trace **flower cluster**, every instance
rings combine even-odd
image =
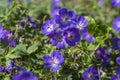
[[[109,42],[108,44],[107,42],[105,47],[98,47],[95,51],[95,55],[99,62],[101,61],[104,65],[101,65],[102,68],[105,68],[109,66],[110,65],[110,61],[112,61],[111,56],[113,51],[116,50],[114,51],[119,51],[120,49],[120,45],[119,47],[120,43],[119,45],[120,41],[120,39],[119,38],[115,36],[116,37],[111,37],[110,40],[112,40],[112,46],[111,48]],[[115,53],[114,56],[115,58],[114,65],[115,63],[114,68],[116,68],[116,74],[111,76],[110,79],[111,80],[116,80],[120,79],[120,55],[118,52],[117,56]],[[109,50],[107,50],[108,47]]]
[[[66,46],[67,43],[70,46],[75,46],[77,41],[78,42],[79,42],[81,37],[82,37],[83,40],[88,40],[86,41],[94,42],[94,37],[89,34],[86,28],[86,27],[88,24],[88,22],[84,16],[77,16],[73,10],[68,10],[65,8],[63,8],[55,4],[55,5],[52,6],[51,13],[52,19],[50,20],[45,21],[41,29],[41,32],[45,35],[47,35],[50,39],[50,43],[54,46],[55,46],[60,49],[64,49]],[[58,0],[53,0],[53,4],[56,1]]]
[[[109,44],[110,43],[106,41],[106,45],[102,46],[103,42],[102,41],[99,43],[97,45],[97,41],[93,44],[90,43],[90,47],[92,46],[95,50],[91,51],[92,50],[83,52],[82,49],[78,49],[72,48],[67,52],[67,46],[76,46],[76,44],[82,40],[85,40],[89,42],[94,42],[94,38],[91,34],[90,36],[88,29],[87,31],[87,25],[89,30],[89,22],[86,17],[81,15],[77,15],[73,10],[69,10],[58,5],[60,1],[61,0],[52,0],[52,6],[50,16],[51,14],[51,19],[49,20],[44,21],[43,25],[41,27],[41,33],[45,35],[49,38],[49,44],[50,44],[56,47],[56,50],[53,50],[50,55],[46,54],[45,53],[42,57],[43,64],[45,68],[49,68],[50,69],[50,73],[52,72],[54,75],[54,72],[58,71],[63,63],[67,64],[67,61],[65,61],[65,59],[72,62],[70,62],[70,69],[76,68],[76,66],[78,70],[79,62],[79,60],[83,61],[84,59],[85,61],[86,62],[89,61],[90,63],[85,64],[87,63],[82,62],[79,64],[84,63],[81,65],[86,66],[90,66],[86,68],[84,72],[82,69],[82,74],[81,71],[77,71],[74,73],[81,73],[81,74],[80,78],[82,78],[84,80],[97,80],[102,79],[100,78],[105,76],[100,74],[102,74],[102,71],[99,70],[98,66],[104,70],[103,68],[105,68],[114,64],[116,66],[113,66],[109,69],[116,69],[116,73],[115,74],[113,73],[109,75],[110,80],[119,80],[120,78],[120,54],[111,54],[114,53],[120,53],[120,38],[116,37],[117,36],[112,37],[111,35],[107,36],[111,42],[110,46]],[[38,80],[38,78],[31,72],[33,71],[27,71],[16,65],[12,59],[6,66],[1,65],[0,68],[0,72],[4,72],[10,74],[13,72],[13,69],[18,70],[18,73],[12,76],[11,79],[12,80]],[[16,39],[15,33],[10,30],[5,30],[1,24],[0,27],[0,42],[5,43],[8,47],[6,48],[9,48],[11,46],[16,46],[16,40],[19,36],[18,35]],[[41,47],[43,46],[39,45],[41,46],[31,45],[34,40],[38,40],[36,36],[35,35],[35,39],[34,39],[26,44],[28,44],[31,42],[30,46],[29,48],[29,45],[26,46],[24,51],[21,51],[19,52],[30,53],[26,55],[32,56],[35,51],[38,52]],[[20,20],[19,25],[23,28],[27,27],[25,26],[31,26],[29,27],[34,28],[37,26],[36,25],[33,21],[30,16],[26,16]],[[113,20],[112,25],[114,30],[120,32],[120,16],[119,16]],[[111,0],[112,5],[116,7],[119,7],[120,5],[120,0]],[[85,60],[87,53],[85,52],[92,52],[94,51],[94,54],[92,55],[92,59],[91,59]],[[88,43],[85,42],[85,49],[81,44],[80,42],[80,47],[83,47],[83,50],[87,50],[89,47],[86,47]],[[103,0],[97,0],[97,1],[101,6],[104,5]],[[67,55],[63,55],[63,52],[68,53],[76,53],[74,54],[69,56],[69,54]],[[109,28],[107,28],[108,30],[104,30],[107,31],[105,35],[108,35],[109,32]],[[11,0],[6,0],[8,1],[7,5],[11,4]],[[61,75],[61,71],[59,74],[58,72],[60,78],[64,76],[65,75]],[[97,37],[99,40],[99,35],[95,34],[97,40]],[[40,57],[41,59],[41,55],[35,55],[35,57]],[[71,71],[70,76],[71,74],[73,78],[74,76],[72,72]],[[64,66],[62,69],[67,68],[65,64]],[[47,76],[44,74],[45,75],[40,75],[43,73],[38,74],[41,76]],[[74,59],[72,58],[75,57],[74,61],[70,60],[70,59]],[[108,47],[109,49],[110,47],[111,51],[107,50]],[[75,51],[72,52],[72,49],[75,49]],[[95,61],[99,63],[95,64],[94,63]],[[10,51],[11,53],[16,51],[12,50],[14,51]],[[5,57],[7,60],[8,56],[7,58],[5,53]],[[97,28],[97,26],[95,23],[93,26],[95,25]],[[112,55],[113,55],[114,58],[111,58]],[[102,40],[104,37],[104,36],[102,36]],[[85,53],[83,54],[78,54],[80,53]],[[67,56],[69,57],[65,58],[63,58]],[[36,61],[32,59],[30,59],[33,61]],[[102,65],[98,64],[101,63],[102,63]],[[105,37],[104,42],[106,38],[106,36]],[[40,50],[44,50],[45,49],[41,49]],[[16,56],[17,54],[16,52],[16,54],[14,53]],[[91,62],[90,61],[93,61],[93,63]],[[25,36],[27,34],[26,32]],[[22,57],[21,54],[20,57]],[[114,59],[113,61],[111,60]],[[56,79],[56,74],[55,77]],[[26,0],[28,1],[30,0]],[[75,68],[74,66],[75,64]]]
[[[16,37],[15,37],[13,32],[10,30],[3,30],[3,26],[1,25],[0,25],[0,42],[5,42],[8,47],[11,46],[15,46],[16,44]]]

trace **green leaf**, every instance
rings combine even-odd
[[[13,50],[9,50],[12,52],[9,52],[6,56],[6,58],[8,58],[12,59],[22,57],[23,55],[27,55],[26,52],[27,54],[26,50],[27,44],[21,44],[17,45]]]
[[[38,49],[38,43],[34,43],[34,44],[30,46],[27,50],[27,53],[30,54],[34,52]]]

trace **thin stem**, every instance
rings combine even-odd
[[[57,80],[57,73],[56,71],[53,75],[54,79],[55,80]]]

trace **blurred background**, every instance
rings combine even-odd
[[[118,11],[119,9],[112,7],[111,2],[110,4],[110,0],[103,0],[105,1],[101,0],[61,0],[60,4],[59,5],[63,7],[67,7],[66,8],[74,10],[78,15],[81,15],[90,16],[95,19],[97,23],[102,23],[104,22],[106,24],[110,24],[113,18],[119,15],[120,14],[120,10],[118,13],[117,9]],[[4,8],[2,7],[8,7],[8,5],[9,5],[11,1],[16,1],[20,3],[21,5],[27,9],[28,9],[28,11],[29,15],[38,19],[39,20],[40,20],[46,17],[50,17],[50,15],[49,15],[52,4],[51,5],[51,0],[0,0],[0,10],[1,8],[0,12],[1,14],[3,13],[2,9]]]

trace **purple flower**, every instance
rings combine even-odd
[[[118,66],[116,70],[116,75],[111,76],[110,80],[119,80],[120,78],[120,66]]]
[[[45,67],[48,68],[50,68],[52,72],[56,72],[60,67],[60,65],[64,62],[64,58],[62,54],[56,50],[52,52],[51,55],[52,56],[50,56],[46,54],[43,56],[43,61],[45,62],[43,62]]]
[[[120,32],[120,16],[116,18],[112,21],[113,30],[114,29],[116,31]],[[120,0],[119,0],[119,1],[120,1]]]
[[[113,43],[112,48],[115,50],[120,50],[120,39],[116,37],[115,38],[114,37],[112,41]]]
[[[20,71],[20,72],[14,75],[11,80],[38,80],[38,79],[32,72],[24,71]]]
[[[103,6],[104,4],[103,0],[95,0],[100,4],[98,5]]]
[[[30,16],[26,16],[25,18],[24,16],[24,20],[23,18],[19,23],[22,28],[24,28],[26,24],[28,24],[33,28],[37,27],[36,26],[36,25],[32,20]]]
[[[116,60],[116,62],[119,66],[120,64],[120,57],[117,57]]]
[[[54,5],[58,4],[61,0],[52,0],[53,5]]]
[[[74,18],[75,18],[75,14],[72,10],[68,11],[66,8],[62,8],[61,10],[60,8],[59,15],[56,15],[55,19],[56,23],[57,23],[61,26],[59,27],[62,28],[62,29],[67,27],[68,26],[72,23]]]
[[[95,68],[91,66],[92,67],[88,67],[82,74],[82,76],[83,80],[99,80],[99,77],[98,72]]]
[[[76,44],[75,43],[80,41],[80,35],[79,30],[73,27],[74,28],[69,28],[64,31],[65,40],[68,45],[71,46],[75,46]]]
[[[85,29],[81,31],[81,35],[82,39],[90,42],[94,42],[94,37],[90,35],[86,29]]]
[[[3,72],[5,67],[4,66],[0,66],[0,72]]]
[[[118,75],[114,75],[112,76],[111,76],[110,80],[119,80],[120,78],[120,76]]]
[[[99,47],[99,49],[98,47],[95,51],[95,55],[99,58],[101,58],[102,54],[105,54],[105,52],[104,48]]]
[[[19,66],[15,65],[15,64],[13,60],[9,60],[11,61],[7,64],[5,71],[6,71],[6,73],[10,74],[12,71],[12,69],[20,70],[24,70]]]
[[[108,66],[107,65],[109,61],[108,56],[106,52],[105,48],[102,48],[100,47],[96,49],[95,52],[95,56],[104,63],[104,66]]]
[[[78,16],[75,20],[75,22],[76,28],[81,29],[79,30],[85,29],[88,24],[88,22],[85,18],[84,16]]]
[[[6,5],[9,6],[11,4],[12,0],[6,0]]]
[[[120,67],[119,65],[116,69],[116,74],[119,75],[120,75]]]
[[[11,59],[7,66],[5,70],[6,70],[6,73],[10,74],[14,65],[14,61],[12,60]]]
[[[53,33],[52,38],[50,40],[51,44],[55,46],[60,49],[64,49],[66,44],[63,34],[64,33],[60,30],[58,30],[58,31]]]
[[[1,42],[5,42],[8,47],[11,46],[15,46],[16,44],[16,38],[13,34],[12,31],[8,30],[3,30],[3,26],[1,24],[0,27],[0,40]]]
[[[30,0],[26,0],[27,3],[30,3]]]
[[[4,26],[0,25],[0,40],[2,38],[3,34],[3,27]]]
[[[13,67],[15,65],[13,60],[10,60],[10,61],[7,66],[9,67]]]
[[[8,41],[8,46],[16,46],[16,37],[15,37],[11,40],[10,38]]]
[[[54,19],[56,15],[59,15],[59,10],[60,12],[61,7],[57,5],[53,5],[51,11],[51,15]]]
[[[108,37],[110,39],[112,39],[113,35],[111,34],[109,34]]]
[[[24,70],[22,67],[15,65],[12,67],[17,70]]]
[[[56,24],[54,20],[49,20],[45,21],[45,22],[42,27],[41,30],[42,33],[46,35],[50,35],[56,28]]]
[[[16,46],[16,38],[10,30],[4,30],[2,34],[3,36],[2,37],[2,41],[6,42],[8,47],[11,46]]]
[[[4,39],[4,40],[9,38],[12,34],[13,33],[9,30],[4,30],[2,33],[2,39]]]
[[[27,23],[23,20],[22,19],[19,23],[22,28],[24,28],[24,27],[26,24]]]
[[[110,48],[109,46],[106,42],[106,46],[108,47],[104,47],[105,51],[105,54],[109,56],[112,52],[111,46]]]
[[[111,0],[111,2],[112,6],[116,7],[120,7],[120,0]]]

